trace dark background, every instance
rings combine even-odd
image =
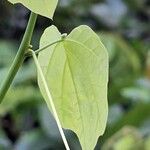
[[[96,150],[139,150],[150,150],[150,51],[150,2],[147,0],[77,0],[60,0],[53,21],[43,17],[39,16],[34,33],[32,43],[34,49],[37,49],[41,34],[43,33],[44,29],[52,24],[56,25],[62,33],[68,33],[75,27],[82,24],[88,25],[97,32],[104,44],[108,48],[110,63],[110,74],[108,95],[109,99],[109,114],[107,126],[105,134],[99,139]],[[63,150],[64,147],[59,134],[55,123],[45,104],[37,86],[36,79],[36,72],[35,67],[31,59],[26,59],[24,64],[14,81],[12,86],[0,107],[0,150]],[[1,0],[0,3],[0,84],[4,79],[16,53],[24,33],[30,12],[26,8],[21,5],[15,5],[14,7],[5,0]],[[72,150],[80,150],[80,146],[76,137],[71,131],[65,131]]]

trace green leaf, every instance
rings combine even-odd
[[[63,42],[52,46],[41,52],[40,53],[38,58],[42,69],[46,79],[48,86],[53,98],[58,115],[62,125],[64,128],[73,130],[77,135],[80,141],[83,150],[93,150],[97,142],[98,137],[103,134],[105,129],[107,118],[108,111],[107,96],[108,69],[108,57],[107,52],[105,48],[101,42],[99,38],[89,27],[85,26],[80,26],[72,31],[66,38]],[[52,26],[47,28],[41,38],[40,47],[43,47],[48,44],[56,41],[61,39],[61,35],[56,27]],[[47,99],[43,84],[39,76],[38,77],[38,81],[40,89],[49,107],[50,105]]]
[[[150,146],[150,135],[145,139],[144,144],[145,150],[149,150]]]
[[[12,62],[15,56],[15,49],[17,49],[15,43],[13,42],[8,41],[4,40],[0,40],[0,67],[4,67],[9,66]],[[1,83],[1,79],[0,81]]]
[[[144,121],[149,118],[150,114],[149,107],[150,109],[150,103],[139,103],[136,105],[130,110],[121,117],[114,125],[108,126],[104,136],[103,135],[103,140],[105,140],[109,137],[111,136],[120,129],[124,126],[127,125],[135,126],[137,127],[141,126]]]
[[[40,102],[41,98],[40,92],[39,94],[37,94],[37,90],[35,88],[31,87],[18,86],[20,87],[10,89],[8,93],[5,98],[5,100],[1,103],[0,108],[0,116],[4,116],[8,113],[16,109],[16,107],[20,105],[20,104],[24,104],[29,102],[33,102],[32,104],[32,106],[35,101],[36,103]]]
[[[143,140],[141,135],[139,131],[135,128],[131,126],[125,126],[120,130],[116,132],[118,133],[116,133],[111,137],[107,139],[107,140],[102,147],[102,150],[141,150],[143,146]]]
[[[53,18],[53,15],[55,11],[58,1],[59,0],[31,0],[33,1],[29,0],[7,0],[10,2],[14,4],[19,3],[21,3],[22,4],[33,12],[43,16],[47,17],[51,19]]]

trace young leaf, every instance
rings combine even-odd
[[[73,130],[77,135],[80,141],[83,150],[93,150],[97,142],[98,137],[103,134],[105,129],[107,118],[108,111],[107,96],[108,69],[108,57],[107,52],[105,48],[101,42],[99,38],[89,27],[85,26],[80,26],[72,31],[64,41],[53,46],[48,48],[40,53],[38,58],[52,95],[59,118],[64,128]],[[40,46],[41,47],[58,40],[62,37],[56,27],[52,26],[47,28],[43,35],[41,39]],[[49,107],[49,103],[46,96],[41,79],[38,76],[38,81],[40,89]]]
[[[21,3],[22,4],[33,12],[38,14],[49,18],[52,19],[53,15],[57,5],[58,1],[59,0],[7,0],[10,2],[14,4],[19,3]]]

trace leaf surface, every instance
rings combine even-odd
[[[53,15],[57,5],[58,1],[59,0],[7,0],[10,2],[14,4],[19,3],[23,4],[23,5],[35,13],[36,13],[49,18],[52,19]]]
[[[70,33],[63,42],[59,43],[48,48],[40,53],[38,59],[42,68],[44,74],[56,108],[61,123],[64,128],[73,130],[77,135],[80,141],[83,150],[93,150],[97,142],[98,137],[103,134],[105,129],[107,118],[108,111],[107,96],[108,70],[108,57],[107,52],[105,48],[101,42],[98,36],[87,26],[79,26]],[[47,28],[41,38],[40,47],[44,46],[55,41],[60,40],[61,36],[59,32],[56,27],[52,26]],[[47,103],[50,110],[51,110],[49,102],[47,100],[46,94],[40,77],[38,77],[38,81],[40,89]]]

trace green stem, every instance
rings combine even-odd
[[[48,107],[53,109],[52,110],[52,111],[58,127],[60,133],[63,141],[66,148],[66,150],[70,150],[67,140],[64,133],[59,119],[54,103],[52,99],[51,93],[50,92],[45,78],[43,72],[36,56],[35,52],[33,50],[29,50],[29,51],[32,55],[36,66],[37,68],[38,73],[43,83],[44,89],[48,98],[49,103],[47,103]]]
[[[56,41],[47,45],[42,48],[39,49],[35,51],[35,54],[37,54],[42,51],[49,47],[51,47],[51,46],[63,41],[63,39]]]
[[[0,103],[1,103],[9,88],[14,78],[18,71],[24,60],[24,56],[27,49],[28,51],[28,48],[30,44],[32,36],[36,21],[37,17],[37,14],[36,14],[32,12],[30,16],[30,17],[25,33],[22,41],[17,54],[10,68],[7,76],[6,77],[6,78],[2,84],[1,88],[0,89]]]
[[[34,51],[35,53],[36,54],[40,54],[38,53],[54,45],[63,41],[65,40],[62,39],[57,41],[56,41],[49,44],[45,46]],[[28,57],[32,56],[30,50],[33,50],[31,49],[33,48],[29,49],[29,51],[27,51],[25,56]]]

